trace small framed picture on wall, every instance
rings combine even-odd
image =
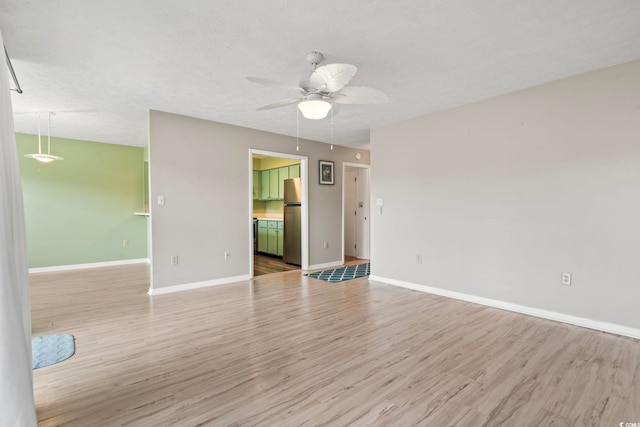
[[[334,161],[329,161],[319,160],[319,184],[324,185],[334,185]]]

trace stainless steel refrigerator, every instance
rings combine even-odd
[[[283,260],[287,263],[301,266],[301,178],[294,178],[284,180],[284,225],[283,248]]]

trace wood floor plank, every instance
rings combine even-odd
[[[276,425],[281,426],[316,425],[453,425],[457,426],[532,425],[613,425],[640,420],[640,341],[377,283],[362,278],[336,284],[303,276],[300,270],[261,276],[245,282],[151,297],[147,293],[149,277],[148,266],[135,265],[31,275],[33,336],[69,332],[76,337],[76,354],[67,361],[33,371],[38,420],[42,426]]]

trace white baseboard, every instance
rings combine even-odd
[[[336,261],[332,262],[326,263],[321,264],[309,265],[307,270],[304,271],[323,269],[343,266],[341,265],[345,264],[341,261]]]
[[[151,261],[147,258],[142,259],[133,259],[113,261],[69,265],[42,267],[30,268],[28,273],[37,273],[54,272],[74,270],[83,269],[116,266],[144,263],[148,263]]]
[[[148,294],[153,296],[158,295],[183,291],[197,289],[207,287],[239,282],[251,280],[251,275],[242,275],[240,276],[228,277],[224,278],[190,283],[158,288],[149,288]]]
[[[424,285],[418,284],[372,275],[369,280],[414,290],[469,302],[546,319],[574,325],[596,330],[620,335],[640,339],[640,329],[630,327],[612,323],[589,319],[566,314],[521,305],[442,289]]]

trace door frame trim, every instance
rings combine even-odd
[[[346,162],[342,162],[342,177],[343,175],[342,184],[342,216],[341,220],[342,224],[342,242],[341,246],[342,260],[343,264],[345,261],[345,193],[345,182],[344,178],[346,169],[347,167],[356,168],[365,169],[369,170],[369,180],[368,187],[369,193],[368,198],[370,199],[371,195],[371,181],[370,183],[371,175],[371,169],[370,165],[356,163]],[[369,225],[368,229],[369,235],[369,256],[371,256],[371,227],[370,225],[371,221],[369,220]],[[371,216],[371,199],[369,201],[369,219]]]

